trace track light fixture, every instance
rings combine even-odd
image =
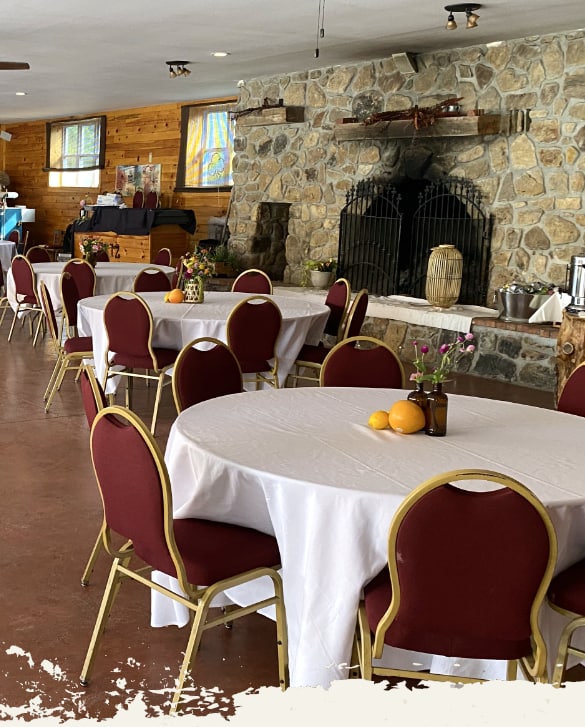
[[[191,62],[187,61],[166,61],[166,63],[169,67],[169,78],[175,78],[181,76],[185,77],[190,76],[191,72],[186,66]]]
[[[480,4],[470,3],[447,5],[444,9],[449,13],[447,23],[445,27],[449,30],[453,30],[458,27],[453,13],[460,12],[464,12],[466,16],[466,29],[478,27],[477,22],[480,16],[473,12],[482,7]]]

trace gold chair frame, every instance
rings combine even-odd
[[[543,504],[528,488],[513,478],[491,470],[473,469],[458,469],[429,478],[408,495],[398,508],[390,524],[388,544],[388,564],[392,586],[392,598],[389,607],[377,626],[373,646],[370,629],[363,600],[360,604],[353,653],[358,660],[361,676],[371,681],[373,675],[390,676],[414,679],[460,683],[469,683],[487,681],[483,678],[431,673],[390,667],[374,666],[372,660],[382,658],[385,633],[399,611],[401,597],[395,554],[399,527],[413,505],[433,489],[449,483],[470,480],[481,480],[495,483],[515,491],[527,500],[541,517],[549,538],[549,555],[545,571],[530,610],[530,619],[533,649],[531,657],[507,662],[507,680],[515,680],[519,666],[527,680],[547,684],[547,649],[538,621],[538,616],[554,571],[557,557],[557,540],[553,524]]]
[[[175,362],[161,368],[157,367],[152,369],[153,373],[149,373],[150,369],[145,370],[145,373],[137,373],[133,370],[118,370],[110,361],[109,339],[105,355],[106,368],[102,388],[106,391],[108,378],[122,376],[125,380],[125,402],[128,409],[132,409],[132,398],[133,380],[137,378],[146,380],[147,385],[152,380],[157,381],[157,387],[151,423],[151,433],[155,434],[158,411],[164,387],[171,385],[171,377],[165,375],[173,366]],[[111,300],[120,297],[137,299],[143,307],[148,317],[149,327],[147,347],[154,364],[158,362],[152,346],[152,340],[154,328],[154,322],[150,308],[138,294],[130,291],[121,291],[111,295],[106,304],[104,312]]]
[[[93,427],[104,416],[113,414],[125,420],[138,430],[151,453],[156,464],[160,481],[163,506],[164,529],[167,546],[177,573],[177,578],[184,595],[176,593],[156,583],[146,576],[151,570],[151,566],[142,566],[132,570],[130,566],[133,554],[132,544],[129,540],[119,549],[115,549],[112,543],[112,534],[105,519],[100,533],[104,549],[114,558],[80,677],[81,685],[88,686],[100,639],[106,626],[113,603],[124,579],[129,578],[163,594],[188,608],[193,615],[193,620],[179,675],[171,703],[170,714],[175,714],[178,710],[186,675],[192,670],[203,633],[206,630],[258,611],[271,605],[275,605],[276,619],[279,683],[283,691],[289,686],[288,661],[288,642],[282,581],[278,571],[280,564],[275,564],[274,568],[260,567],[204,587],[189,583],[182,558],[176,545],[173,528],[172,492],[169,478],[162,454],[154,438],[137,414],[118,406],[109,406],[97,413]],[[221,616],[209,618],[209,609],[214,598],[224,591],[267,575],[273,582],[274,595],[244,607],[234,606],[223,612]]]
[[[330,359],[334,356],[336,351],[344,346],[355,343],[357,348],[361,348],[360,344],[371,344],[365,348],[377,347],[386,349],[394,357],[401,374],[401,384],[400,388],[404,388],[405,384],[405,374],[403,365],[395,351],[387,344],[383,341],[374,337],[368,336],[362,336],[358,335],[343,339],[330,349],[320,368],[319,377],[319,385],[323,386],[324,373]]]
[[[49,314],[52,309],[52,304],[46,284],[42,280],[40,286],[40,290],[43,309],[50,335],[57,355],[57,359],[46,389],[44,394],[45,406],[45,412],[48,412],[56,393],[61,387],[65,374],[69,371],[77,371],[75,381],[77,381],[81,372],[85,360],[89,360],[93,359],[93,350],[89,350],[67,353],[61,343],[59,330],[55,328],[53,317]]]

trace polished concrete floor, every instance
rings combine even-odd
[[[101,521],[101,504],[90,463],[87,428],[78,387],[69,374],[47,415],[43,408],[43,393],[55,360],[48,338],[33,349],[26,328],[17,327],[12,342],[8,344],[9,317],[0,328],[0,431],[2,516],[0,560],[0,704],[16,709],[28,704],[27,712],[54,710],[56,717],[112,717],[119,706],[142,691],[151,715],[159,715],[173,686],[187,637],[187,630],[174,627],[154,629],[149,626],[149,590],[132,583],[124,584],[106,630],[90,686],[85,689],[77,682],[110,563],[102,552],[88,588],[80,587],[80,577]],[[274,623],[258,615],[238,621],[230,631],[222,627],[205,632],[195,669],[188,712],[199,715],[217,711],[227,716],[233,712],[232,694],[265,686],[278,686]],[[464,376],[453,382],[450,390],[552,408],[553,396],[549,393]],[[170,390],[165,391],[157,438],[163,450],[175,414]],[[137,412],[149,421],[152,389],[137,398]]]

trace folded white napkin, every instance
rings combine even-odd
[[[565,293],[553,292],[546,300],[530,317],[528,320],[529,323],[548,323],[546,322],[558,323],[562,322],[562,311],[571,301],[571,296]]]

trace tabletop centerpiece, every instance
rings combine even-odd
[[[205,280],[211,277],[214,272],[214,268],[210,252],[207,248],[199,248],[194,251],[181,257],[182,265],[182,271],[180,285],[184,293],[184,301],[188,303],[204,303],[204,286]]]
[[[84,260],[86,260],[94,268],[96,263],[96,254],[102,250],[107,252],[109,245],[101,239],[90,236],[86,236],[81,239],[80,244],[80,249]]]
[[[443,390],[443,386],[450,372],[463,355],[475,352],[474,336],[472,333],[458,335],[454,341],[440,345],[433,359],[437,361],[429,371],[427,357],[430,352],[429,346],[416,341],[412,342],[415,352],[413,363],[415,370],[410,376],[410,380],[414,382],[416,386],[415,390],[409,394],[407,398],[419,405],[425,413],[425,433],[431,436],[445,436],[447,429],[447,415],[448,399],[447,395]],[[429,380],[432,384],[432,390],[426,393],[423,384]]]

